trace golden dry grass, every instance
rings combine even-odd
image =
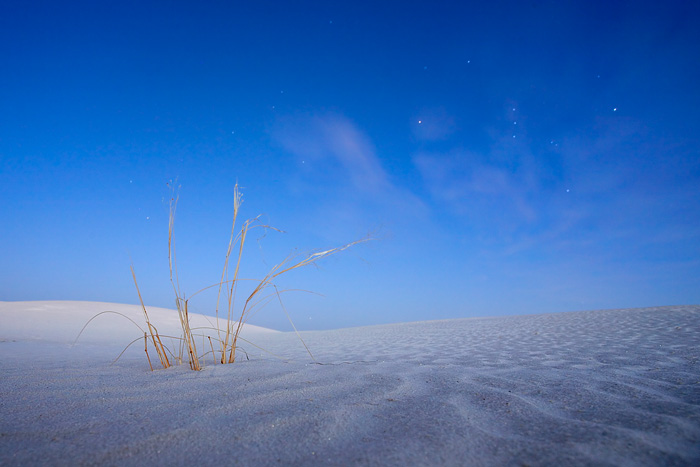
[[[237,183],[234,188],[234,200],[232,228],[220,281],[202,289],[186,299],[180,288],[175,251],[174,232],[175,214],[179,197],[174,186],[170,202],[168,244],[170,281],[174,291],[176,307],[181,325],[182,335],[178,337],[160,335],[156,327],[151,323],[141,295],[133,265],[131,270],[146,324],[146,329],[139,328],[143,333],[145,351],[150,368],[153,369],[148,349],[149,341],[155,349],[162,367],[167,369],[171,364],[168,354],[172,357],[174,362],[182,363],[185,355],[191,370],[200,370],[203,366],[207,355],[211,353],[214,361],[223,364],[236,362],[239,341],[244,340],[240,335],[250,317],[271,301],[277,299],[297,335],[312,359],[314,358],[298,332],[285,307],[281,297],[284,290],[279,290],[273,280],[290,271],[313,264],[322,259],[369,240],[369,236],[342,246],[304,255],[290,255],[276,265],[261,279],[256,280],[240,278],[239,274],[246,239],[251,229],[260,228],[268,230],[281,231],[260,221],[261,216],[246,220],[237,232],[236,227],[242,197]],[[205,334],[196,334],[190,325],[189,310],[189,301],[198,294],[214,287],[218,287],[215,314],[217,323],[208,329],[214,331],[215,337]],[[241,281],[253,281],[252,292],[243,297],[240,311],[236,312],[238,286]],[[165,337],[174,339],[181,344],[179,350],[175,353],[162,342]],[[223,292],[225,296],[225,330],[220,325],[220,305]],[[200,355],[196,343],[196,337],[202,337],[202,352],[208,342],[210,350]],[[229,277],[229,261],[235,250],[235,265]],[[79,336],[92,319],[103,313],[97,313],[82,329]],[[140,340],[140,337],[130,343],[127,347]]]

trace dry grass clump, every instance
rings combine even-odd
[[[238,277],[245,243],[249,232],[254,228],[278,230],[261,222],[259,216],[246,220],[237,232],[236,227],[239,210],[242,202],[242,196],[236,183],[234,190],[234,209],[231,233],[220,281],[201,290],[186,299],[181,291],[178,277],[174,241],[174,223],[177,204],[179,198],[174,187],[170,202],[168,243],[170,279],[175,295],[176,306],[183,334],[178,337],[160,335],[150,320],[140,292],[133,267],[131,269],[146,323],[146,330],[142,329],[145,350],[149,365],[153,369],[148,350],[148,341],[155,348],[163,368],[168,368],[171,364],[168,354],[178,363],[182,363],[185,354],[191,370],[200,370],[203,366],[205,356],[211,353],[216,361],[223,364],[236,362],[239,341],[244,339],[239,335],[250,317],[272,300],[277,299],[302,343],[312,358],[312,354],[297,331],[282,302],[280,294],[286,291],[278,289],[274,282],[276,278],[292,270],[313,264],[322,259],[349,248],[356,244],[368,241],[369,237],[334,248],[318,252],[313,252],[303,256],[291,255],[276,265],[261,279],[253,281],[252,291],[241,300],[242,304],[240,311],[236,312],[237,293],[241,281],[252,281]],[[216,326],[211,328],[216,336],[194,333],[195,329],[191,328],[188,310],[189,301],[198,294],[214,287],[218,287],[216,306]],[[181,344],[177,353],[169,349],[162,341],[166,337],[174,339]],[[220,304],[223,294],[225,301],[225,330],[220,327]],[[236,261],[230,276],[229,264],[232,254]],[[202,337],[202,349],[198,350],[195,337]],[[210,351],[204,351],[208,342]],[[129,345],[142,339],[138,338]]]

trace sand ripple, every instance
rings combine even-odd
[[[322,365],[313,364],[293,334],[261,334],[256,343],[286,358],[280,361],[250,347],[251,360],[232,365],[211,365],[198,374],[181,367],[152,373],[145,370],[141,356],[133,355],[113,367],[80,358],[61,365],[49,359],[28,362],[22,342],[0,344],[7,357],[2,360],[2,419],[0,423],[0,464],[180,464],[205,461],[259,465],[284,464],[375,465],[698,465],[700,461],[700,307],[687,306],[409,323],[302,334]]]

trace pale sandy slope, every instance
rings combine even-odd
[[[71,301],[30,301],[28,302],[0,302],[0,317],[2,324],[0,331],[0,339],[5,339],[51,342],[56,343],[74,343],[79,333],[78,343],[98,343],[110,345],[120,345],[142,335],[146,327],[144,313],[140,306],[99,302]],[[155,307],[146,307],[151,322],[157,327],[160,334],[180,336],[182,330],[177,311]],[[194,313],[190,313],[190,324],[192,328],[216,328],[217,318]],[[245,329],[250,333],[276,333],[276,331],[248,324]],[[223,315],[218,326],[225,330]],[[82,327],[86,329],[80,334]]]
[[[203,372],[192,372],[185,366],[150,373],[142,348],[133,347],[117,364],[109,365],[116,351],[139,330],[134,325],[110,324],[71,348],[68,341],[84,323],[85,304],[78,302],[0,302],[0,465],[179,465],[193,463],[235,465],[700,465],[700,306],[686,306],[423,322],[301,333],[321,365],[314,364],[295,335],[251,328],[245,345],[249,356],[232,365],[214,365],[211,359]],[[279,359],[258,349],[256,345],[283,357]],[[164,322],[175,312],[162,310]],[[29,327],[17,316],[32,320]]]

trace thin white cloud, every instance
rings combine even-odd
[[[340,223],[349,224],[354,219],[369,216],[382,222],[415,222],[416,216],[421,217],[427,214],[426,204],[408,189],[395,182],[396,178],[386,171],[375,146],[367,134],[348,118],[336,113],[318,115],[300,115],[281,119],[272,135],[281,148],[294,157],[298,168],[295,184],[305,186],[304,191],[318,197],[326,213],[330,211],[336,212]]]
[[[414,164],[421,174],[428,190],[437,201],[446,203],[450,210],[460,215],[467,215],[471,217],[481,217],[485,209],[491,209],[497,206],[501,209],[505,208],[517,216],[519,222],[530,222],[535,220],[536,214],[527,197],[526,190],[518,176],[511,173],[506,168],[480,162],[483,158],[468,151],[456,151],[448,154],[420,153],[413,157]]]
[[[542,253],[582,255],[594,253],[599,258],[602,245],[617,245],[615,251],[641,252],[649,250],[650,239],[671,249],[676,241],[668,234],[697,212],[692,203],[694,189],[690,175],[695,164],[691,153],[673,142],[649,141],[644,127],[631,120],[616,118],[599,120],[589,127],[577,129],[575,134],[558,137],[559,147],[551,153],[533,153],[530,143],[501,139],[482,152],[458,151],[417,153],[413,161],[435,203],[443,205],[446,211],[459,218],[482,238],[499,245],[499,254],[508,255],[539,249]]]
[[[370,139],[347,118],[334,114],[320,116],[304,116],[285,120],[274,135],[283,148],[293,154],[306,164],[318,164],[327,175],[337,175],[340,170],[344,179],[349,180],[353,189],[359,192],[381,193],[392,188],[387,175],[376,154],[376,150]]]

